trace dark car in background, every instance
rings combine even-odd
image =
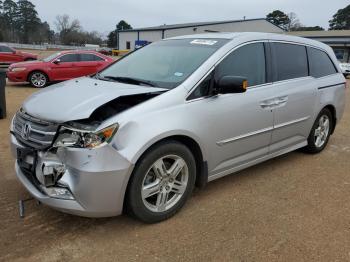
[[[0,64],[5,65],[9,65],[13,63],[25,61],[30,61],[35,60],[37,59],[37,55],[31,53],[19,51],[12,48],[6,45],[4,45],[0,44]]]

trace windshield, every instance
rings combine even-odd
[[[61,54],[62,53],[59,52],[52,54],[49,56],[43,59],[41,60],[45,62],[50,62],[51,60],[55,58]]]
[[[228,41],[224,39],[182,39],[178,40],[165,40],[151,44],[142,48],[120,60],[103,71],[97,76],[103,79],[107,79],[110,81],[116,81],[133,83],[138,84],[147,84],[170,89],[179,85],[196,70],[199,66]]]

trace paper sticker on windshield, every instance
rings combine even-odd
[[[178,77],[182,77],[183,75],[183,73],[179,72],[175,72],[174,75]]]
[[[218,42],[214,40],[200,39],[196,39],[190,42],[191,44],[206,45],[210,45],[210,46],[215,44]]]

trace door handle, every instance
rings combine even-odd
[[[261,102],[260,103],[260,107],[264,108],[262,109],[268,109],[270,108],[275,104],[271,101],[263,101]]]
[[[278,97],[267,100],[262,101],[260,102],[260,106],[265,109],[271,109],[280,106],[284,106],[288,100],[288,96],[281,96],[283,97]]]
[[[281,105],[282,106],[286,104],[288,100],[288,96],[284,96],[276,98],[276,101],[277,105]]]

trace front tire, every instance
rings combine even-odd
[[[29,83],[34,87],[38,88],[42,88],[46,86],[47,85],[49,80],[46,74],[42,72],[38,71],[35,71],[31,73],[28,78]]]
[[[326,146],[329,140],[331,133],[333,125],[333,117],[330,111],[326,108],[324,108],[319,114],[313,126],[309,136],[308,139],[308,144],[304,149],[304,151],[308,153],[315,154],[321,152]]]
[[[128,187],[126,207],[130,214],[142,221],[148,223],[155,223],[169,218],[181,209],[191,194],[195,185],[196,169],[196,165],[195,160],[190,150],[184,145],[175,141],[166,141],[158,144],[145,153],[138,162],[135,168]]]

